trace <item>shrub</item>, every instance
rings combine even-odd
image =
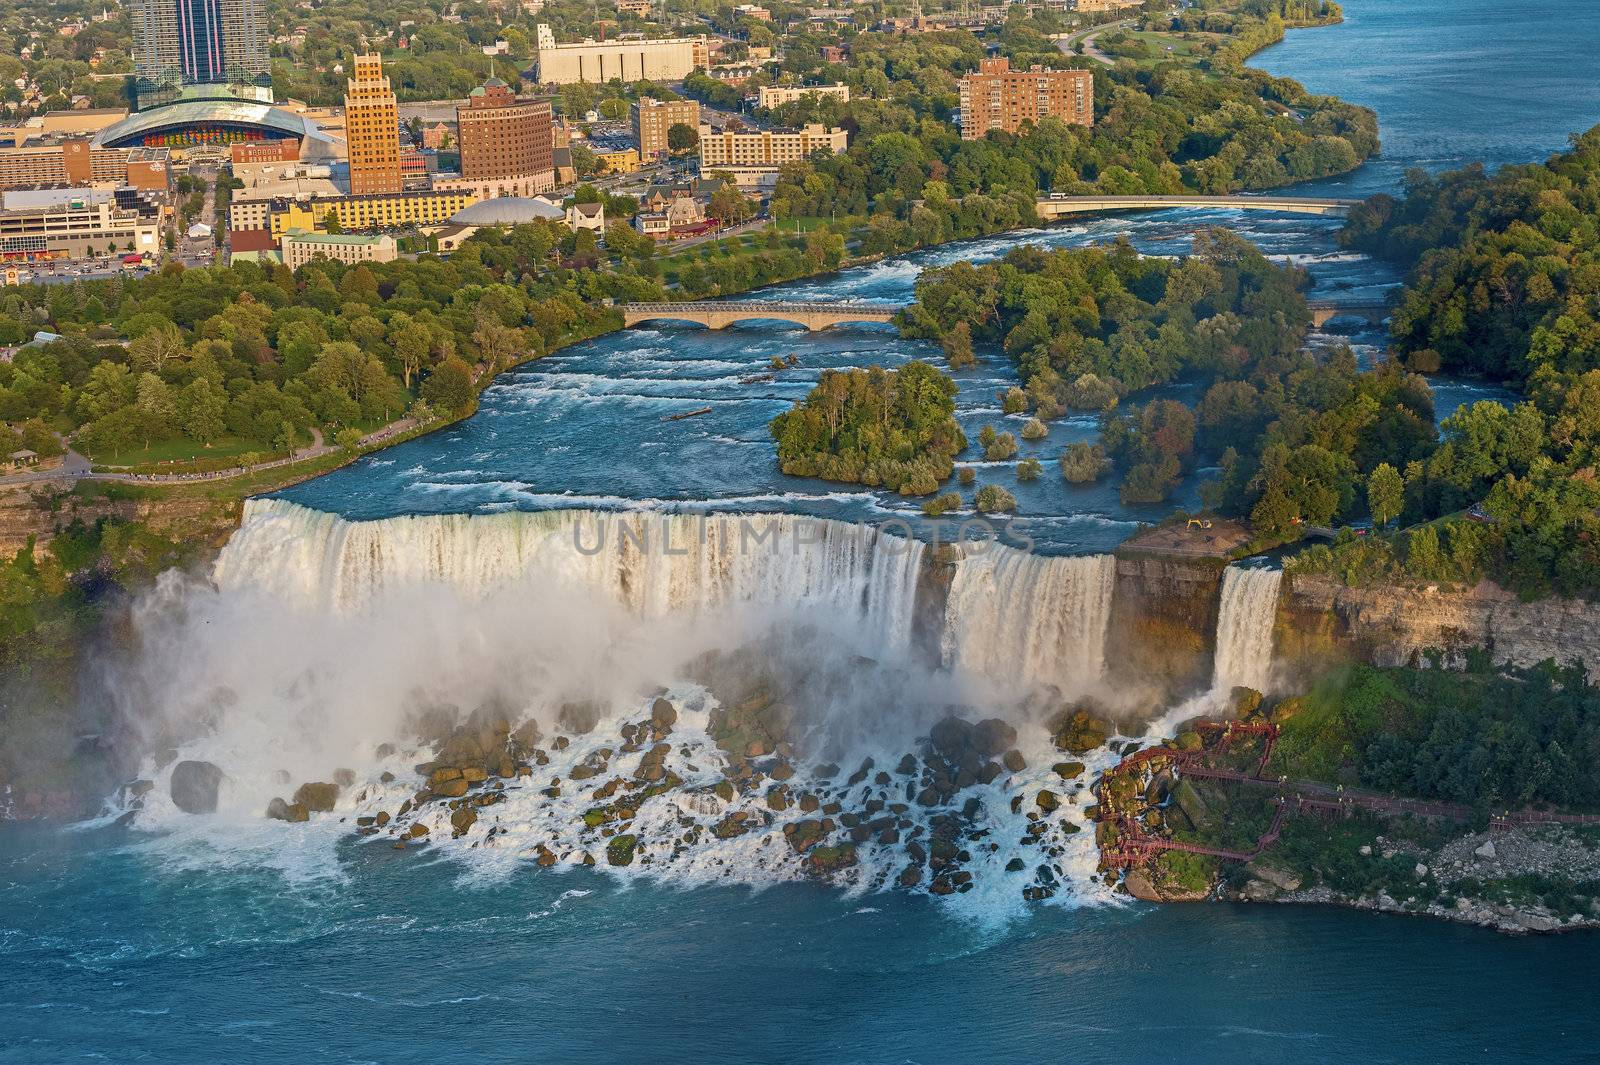
[[[1017,476],[1020,481],[1029,482],[1037,480],[1042,470],[1040,462],[1036,458],[1030,457],[1017,464]]]
[[[1064,450],[1061,460],[1061,468],[1064,479],[1073,484],[1082,484],[1091,483],[1099,479],[1110,465],[1100,444],[1090,444],[1083,442],[1074,442]]]
[[[991,441],[985,445],[984,454],[986,459],[990,461],[1002,461],[1012,458],[1017,454],[1018,446],[1016,437],[1008,431],[993,437]]]
[[[1014,513],[1017,508],[1017,501],[1009,491],[998,485],[986,485],[978,490],[976,498],[976,508],[980,513],[989,514]]]

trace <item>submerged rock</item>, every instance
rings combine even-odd
[[[169,783],[169,790],[175,805],[186,813],[195,814],[207,814],[216,812],[220,785],[224,777],[223,771],[213,763],[195,760],[185,760],[174,766]]]

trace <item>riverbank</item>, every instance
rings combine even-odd
[[[1238,718],[1179,723],[1177,737],[1127,754],[1096,781],[1096,836],[1102,869],[1133,897],[1159,903],[1212,901],[1336,905],[1379,912],[1434,917],[1510,933],[1567,931],[1600,927],[1600,814],[1572,812],[1550,804],[1499,806],[1414,798],[1346,783],[1389,772],[1370,765],[1371,740],[1337,721],[1364,715],[1375,686],[1369,683],[1322,694],[1263,702],[1258,693],[1235,687]],[[1498,728],[1468,711],[1470,681],[1453,680],[1433,693],[1441,705],[1390,703],[1379,744],[1395,762],[1432,756],[1404,751],[1447,713],[1469,734]],[[1494,772],[1485,768],[1475,794],[1495,794]],[[1539,696],[1530,686],[1526,717],[1540,718]],[[1483,765],[1479,752],[1460,750],[1457,757]],[[1322,779],[1304,779],[1308,767],[1327,767]],[[1523,782],[1535,795],[1547,782]],[[1384,690],[1381,671],[1368,671]]]

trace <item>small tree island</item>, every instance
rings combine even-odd
[[[779,466],[785,474],[885,487],[905,495],[932,495],[953,472],[953,459],[968,443],[954,416],[956,387],[952,379],[925,362],[911,361],[895,372],[878,367],[824,372],[815,388],[794,409],[774,418],[769,427],[778,445]]]

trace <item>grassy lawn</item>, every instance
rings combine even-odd
[[[97,465],[125,466],[130,467],[233,458],[253,450],[262,451],[261,445],[239,437],[224,437],[207,447],[186,438],[181,437],[154,442],[147,448],[130,448],[117,452],[84,450],[84,455]]]
[[[1158,58],[1169,58],[1190,57],[1196,55],[1201,49],[1202,42],[1223,40],[1220,35],[1196,33],[1190,34],[1181,34],[1165,32],[1135,31],[1129,34],[1135,39],[1146,43]]]

